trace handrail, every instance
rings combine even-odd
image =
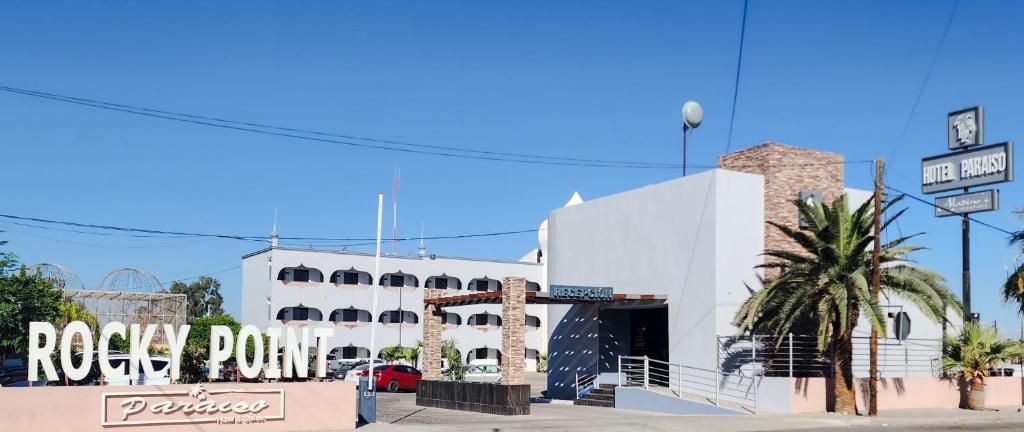
[[[596,372],[591,374],[585,373],[581,375],[578,370],[575,374],[574,388],[576,395],[576,399],[580,399],[591,391],[597,384],[599,376]]]
[[[618,385],[659,389],[663,389],[680,398],[695,398],[717,406],[730,405],[757,414],[759,388],[763,374],[755,369],[751,375],[673,363],[644,356],[618,356]]]

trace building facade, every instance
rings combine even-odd
[[[501,280],[506,277],[521,277],[528,280],[527,290],[543,291],[543,265],[533,261],[506,261],[443,257],[428,255],[413,257],[381,256],[379,279],[373,281],[374,255],[362,253],[271,247],[243,256],[242,322],[261,326],[310,326],[335,328],[335,335],[328,342],[333,354],[341,361],[378,357],[381,349],[394,346],[415,347],[422,338],[423,290],[443,290],[449,295],[501,290]],[[525,356],[527,370],[535,370],[541,354],[546,352],[546,313],[543,305],[530,305],[525,323],[507,323],[502,320],[500,305],[480,305],[454,308],[445,312],[443,337],[454,339],[464,361],[470,364],[500,364],[500,356],[513,354],[501,352],[501,325],[520,325],[525,327],[526,351],[515,355]],[[374,289],[378,294],[377,314],[372,314]],[[376,332],[372,352],[370,346],[371,330],[375,326]]]

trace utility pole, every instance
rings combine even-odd
[[[881,197],[883,162],[880,158],[875,161],[874,202],[873,210],[874,214],[873,230],[875,239],[873,243],[872,266],[871,296],[874,302],[879,302],[881,274],[880,262],[881,248],[881,216],[882,201]],[[869,372],[870,377],[869,384],[869,416],[877,416],[878,374],[878,333],[876,328],[872,326],[870,337],[869,354],[870,359]]]
[[[974,321],[974,317],[972,313],[971,305],[970,247],[970,231],[969,216],[965,213],[962,218],[962,293],[964,309],[964,322]],[[968,193],[968,188],[964,188],[964,194]]]

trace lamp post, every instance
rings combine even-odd
[[[687,133],[689,129],[699,127],[703,118],[703,109],[700,104],[694,101],[686,101],[682,107],[681,113],[683,121],[683,158],[682,175],[686,176],[686,151]]]

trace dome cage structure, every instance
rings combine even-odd
[[[66,267],[59,264],[45,263],[38,263],[28,267],[30,272],[39,272],[45,278],[53,282],[55,286],[63,290],[85,290],[84,284],[78,275]]]
[[[94,290],[64,290],[64,301],[74,301],[96,316],[100,327],[110,322],[121,322],[128,326],[139,323],[143,327],[149,324],[157,324],[157,332],[153,339],[153,346],[166,346],[166,338],[162,324],[169,324],[176,328],[186,323],[187,300],[185,294],[173,294],[164,289],[163,284],[150,272],[136,268],[122,268],[110,272],[101,280]]]

